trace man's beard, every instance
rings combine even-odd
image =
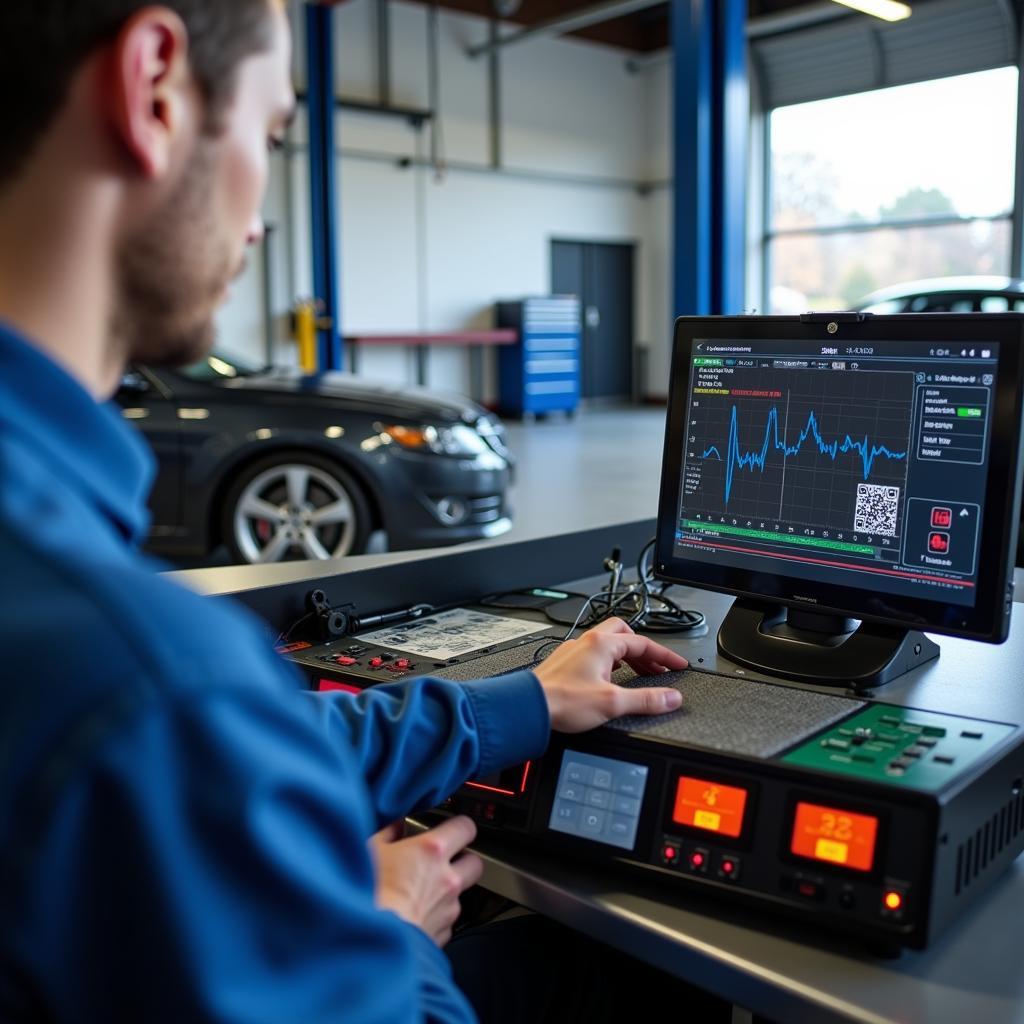
[[[209,140],[200,140],[179,184],[158,211],[122,247],[117,259],[118,285],[112,331],[128,360],[158,366],[190,365],[208,354],[215,340],[213,314],[229,281],[238,273],[228,244],[221,243],[215,216],[214,187],[214,146]]]

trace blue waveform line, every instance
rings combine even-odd
[[[907,451],[893,452],[884,445],[870,445],[866,434],[862,441],[854,441],[847,432],[842,441],[827,442],[821,436],[814,411],[810,410],[807,421],[794,445],[788,445],[784,437],[779,437],[779,420],[777,407],[772,407],[767,418],[763,442],[759,451],[754,450],[746,452],[741,450],[736,406],[732,405],[729,434],[726,448],[725,503],[729,502],[736,467],[763,472],[769,451],[780,450],[785,458],[798,454],[807,438],[812,437],[820,454],[829,456],[834,462],[838,455],[856,451],[862,460],[864,480],[868,480],[875,458],[879,456],[892,460],[906,459]],[[723,462],[721,453],[717,446],[711,445],[702,453],[702,458],[714,457]]]

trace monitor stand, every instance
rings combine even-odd
[[[878,687],[937,657],[939,646],[921,632],[855,620],[799,608],[791,608],[737,598],[723,620],[718,635],[718,650],[723,656],[740,665],[771,675],[820,685],[849,687],[858,690]]]

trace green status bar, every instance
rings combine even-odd
[[[770,531],[739,527],[728,525],[710,524],[692,520],[683,520],[682,524],[685,528],[709,534],[745,537],[766,541],[772,541],[871,556],[876,556],[876,549],[872,546],[800,535],[786,534]]]

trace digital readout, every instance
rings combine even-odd
[[[737,838],[742,832],[744,812],[748,794],[744,788],[729,786],[707,780],[682,776],[678,781],[675,803],[672,818],[675,823]]]
[[[862,871],[870,871],[873,865],[878,823],[877,817],[804,802],[797,802],[790,849],[796,855]]]

